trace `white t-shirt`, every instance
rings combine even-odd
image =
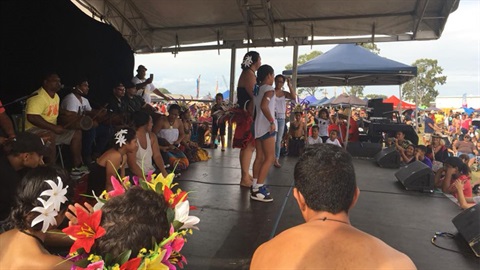
[[[329,120],[327,119],[317,118],[319,130],[319,136],[328,136],[328,130]]]
[[[278,98],[275,94],[276,99],[275,108],[275,118],[281,119],[285,119],[286,117],[286,100],[285,96],[279,97]]]
[[[321,143],[323,143],[323,141],[321,137],[320,136],[315,139],[311,136],[310,135],[307,139],[307,144],[310,145]]]
[[[326,141],[326,143],[327,143],[339,146],[340,148],[341,146],[341,145],[338,140],[339,139],[335,139],[333,142],[329,137]]]
[[[82,114],[86,111],[91,111],[92,109],[87,99],[83,97],[81,97],[81,101],[72,93],[71,93],[64,97],[64,98],[61,103],[61,108],[70,111]]]
[[[142,97],[146,103],[150,104],[151,102],[151,95],[156,88],[155,87],[152,83],[145,85],[144,89],[139,89],[136,94]],[[148,79],[140,79],[136,76],[132,78],[132,83],[134,83],[136,85],[142,83],[143,83]]]
[[[267,92],[271,91],[275,91],[271,85],[263,85],[259,87],[258,95],[254,96],[254,100],[256,115],[254,126],[255,130],[255,138],[261,137],[270,131],[270,123],[263,113],[261,109],[261,103],[264,96]],[[276,99],[275,94],[270,98],[268,107],[272,117],[274,116]],[[275,131],[277,131],[277,125],[275,125]]]

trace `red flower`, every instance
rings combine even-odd
[[[90,250],[96,239],[104,235],[106,230],[100,226],[102,211],[96,211],[91,214],[86,212],[80,207],[76,207],[77,219],[77,225],[72,225],[62,230],[66,234],[76,238],[76,239],[70,250],[70,253],[77,251],[79,248],[83,248],[89,254]]]
[[[140,265],[142,258],[138,257],[136,258],[134,258],[124,263],[124,264],[120,266],[120,270],[137,270]]]

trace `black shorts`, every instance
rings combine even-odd
[[[224,123],[219,125],[215,122],[217,121],[213,121],[212,128],[212,134],[215,136],[217,136],[219,130],[220,132],[220,136],[224,136],[225,135],[225,131],[226,127]]]

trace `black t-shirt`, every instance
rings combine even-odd
[[[0,170],[1,174],[0,181],[0,221],[5,219],[10,215],[11,208],[14,204],[14,199],[16,195],[16,190],[25,172],[24,170],[18,171],[18,172],[14,170],[6,156],[2,155],[0,158]]]

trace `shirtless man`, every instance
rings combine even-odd
[[[295,113],[295,117],[293,122],[291,122],[289,129],[289,146],[288,150],[289,156],[298,156],[302,154],[305,146],[305,124],[302,120],[302,112],[296,109]]]
[[[355,175],[351,157],[347,152],[340,147],[328,144],[320,144],[310,147],[296,164],[294,172],[295,184],[293,193],[306,223],[297,226],[287,230],[262,245],[255,251],[250,269],[386,269],[416,269],[415,265],[408,256],[394,249],[379,239],[355,228],[349,222],[348,211],[354,207],[360,192],[356,185]]]

